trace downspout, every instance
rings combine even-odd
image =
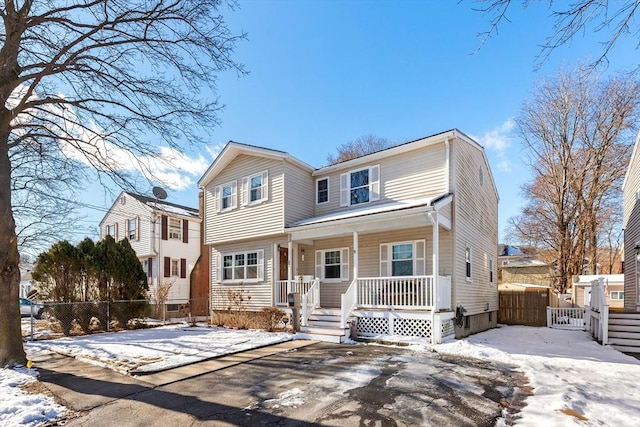
[[[439,256],[438,252],[439,240],[438,219],[436,209],[427,213],[432,226],[432,260],[433,282],[434,286],[433,293],[433,302],[434,306],[431,313],[432,340],[432,344],[439,344],[441,334],[439,326],[435,324],[435,312],[438,307],[438,291],[439,279],[438,275],[439,269]]]

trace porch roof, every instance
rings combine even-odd
[[[370,229],[380,229],[380,222],[392,221],[386,225],[389,229],[406,227],[410,221],[417,225],[430,222],[424,213],[435,211],[441,207],[449,204],[452,199],[451,193],[442,195],[413,200],[397,201],[343,211],[335,212],[298,221],[285,227],[285,231],[294,234],[298,234],[298,238],[313,238],[314,231],[322,230],[323,235],[334,235],[356,231],[366,231]]]

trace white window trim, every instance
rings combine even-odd
[[[340,175],[340,206],[358,206],[380,200],[380,165],[374,165],[372,166],[355,169]],[[358,172],[363,170],[369,170],[369,200],[370,201],[356,204],[351,204],[351,181],[350,177],[352,173]]]
[[[488,263],[489,261],[489,282],[492,286],[494,284],[495,280],[494,263],[493,258],[489,258]]]
[[[473,252],[471,247],[469,246],[465,246],[464,268],[465,270],[465,280],[467,281],[471,281],[473,276]],[[467,251],[469,255],[469,262],[468,260],[469,268],[469,273],[467,276]]]
[[[412,245],[413,259],[413,276],[422,276],[426,275],[426,239],[420,239],[420,240],[384,243],[380,244],[380,277],[392,277],[392,266],[393,246],[410,244]]]
[[[316,250],[316,263],[315,261],[316,276],[325,283],[341,283],[349,280],[350,273],[349,268],[349,253],[350,251],[348,247],[343,247],[341,248],[333,248],[321,250]],[[325,253],[339,251],[340,253],[340,278],[325,278]]]
[[[316,178],[315,193],[315,197],[316,203],[317,205],[329,203],[330,199],[330,181],[329,177],[325,177],[317,179]],[[319,202],[318,199],[319,194],[319,190],[318,186],[320,181],[324,181],[322,180],[326,180],[327,184],[327,200],[323,202]]]
[[[175,240],[182,241],[183,239],[183,219],[168,217],[167,222],[167,236],[168,240]],[[178,233],[177,237],[173,236],[171,230],[172,230],[172,226],[171,225],[172,221],[178,221],[179,224],[178,229]]]
[[[180,263],[181,265],[180,259],[175,258],[171,258],[170,261],[170,277],[175,277],[180,278]],[[174,273],[174,263],[176,264],[176,268]]]
[[[620,297],[620,294],[624,294],[624,291],[622,290],[614,290],[609,292],[609,298],[612,300],[619,301],[624,300],[624,296]],[[617,296],[617,298],[613,298],[613,296],[614,292]]]
[[[234,252],[224,252],[218,254],[218,264],[217,268],[218,272],[218,283],[258,283],[264,281],[264,249],[256,249],[258,250],[253,250]],[[235,264],[236,255],[244,255],[245,259],[244,270],[244,276],[246,277],[247,264],[248,254],[252,254],[256,252],[257,264],[257,278],[253,279],[248,279],[244,278],[240,279],[223,279],[223,271],[224,267],[223,263],[224,257],[231,256]],[[235,269],[235,265],[231,268]]]
[[[237,188],[237,181],[231,181],[215,187],[215,209],[217,213],[222,213],[231,211],[237,208],[238,191]],[[229,207],[223,209],[223,191],[225,187],[231,187],[231,202]]]
[[[251,206],[260,204],[268,201],[269,192],[268,175],[268,170],[247,176],[243,177],[242,182],[242,187],[243,197],[242,206]],[[260,175],[262,179],[261,192],[261,198],[257,200],[252,201],[250,200],[251,194],[251,179]]]
[[[125,224],[126,232],[126,236],[128,240],[133,241],[133,240],[138,241],[139,239],[139,216],[135,216],[137,217],[129,218],[127,219]],[[132,230],[130,228],[129,224],[132,220],[134,223],[133,238],[131,235]]]

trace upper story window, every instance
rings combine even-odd
[[[340,178],[341,186],[341,206],[355,205],[369,202],[379,200],[380,196],[380,169],[379,165],[369,167],[341,174]]]
[[[215,202],[216,212],[223,212],[232,210],[237,207],[237,185],[236,181],[232,181],[222,185],[215,188]]]
[[[481,187],[485,186],[484,185],[484,172],[482,166],[479,169],[479,182]]]
[[[127,220],[127,238],[130,240],[137,240],[138,238],[137,221],[138,223],[137,218],[132,218]]]
[[[380,274],[382,277],[397,276],[421,276],[425,274],[425,240],[418,240],[406,242],[380,244]]]
[[[183,240],[182,239],[182,223],[181,219],[169,218],[169,239]]]
[[[494,280],[494,264],[493,259],[489,259],[489,280],[490,284],[493,284]]]
[[[465,276],[467,280],[470,280],[472,276],[472,254],[471,249],[470,247],[466,247],[465,252]]]
[[[171,270],[170,275],[172,276],[179,277],[180,273],[179,266],[179,260],[177,259],[171,259]]]
[[[337,248],[339,249],[320,250],[316,252],[316,276],[322,280],[328,282],[334,282],[345,281],[349,279],[349,248]]]
[[[264,250],[251,251],[238,253],[222,254],[221,258],[222,262],[220,272],[222,281],[243,281],[256,282],[263,279],[264,262],[263,259]]]
[[[111,224],[106,226],[106,235],[108,235],[115,238],[115,224]]]
[[[329,201],[329,178],[324,178],[316,180],[316,203],[318,204],[325,203]]]
[[[268,172],[266,171],[261,172],[261,173],[246,177],[243,178],[243,205],[252,204],[256,204],[264,202],[268,199]]]

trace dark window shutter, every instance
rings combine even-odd
[[[167,240],[168,238],[168,219],[166,215],[162,215],[161,218],[161,239],[163,240]]]
[[[170,277],[171,275],[171,258],[167,257],[164,257],[164,277]]]
[[[183,241],[184,243],[188,243],[188,220],[184,219],[182,222],[183,227],[182,231]]]
[[[187,269],[186,264],[186,259],[182,258],[180,260],[180,277],[182,278],[186,278]]]

